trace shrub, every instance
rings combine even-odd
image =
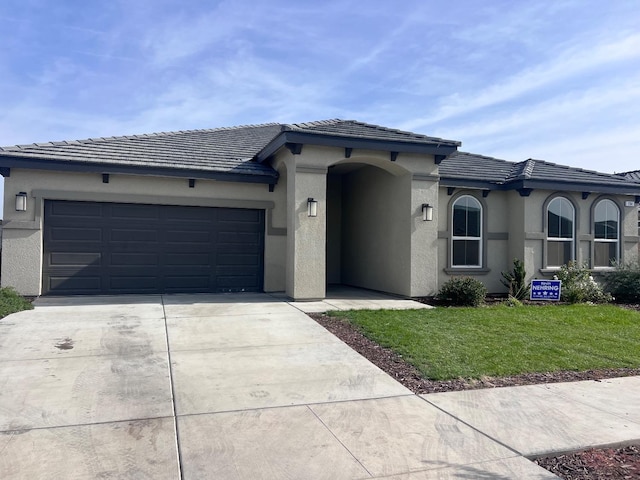
[[[626,303],[636,303],[640,302],[640,261],[636,261],[623,264],[619,263],[615,265],[615,270],[605,275],[605,290],[609,292],[614,297],[617,302]]]
[[[443,284],[437,296],[437,299],[444,302],[449,305],[458,306],[477,306],[483,303],[487,290],[483,283],[473,278],[467,277],[454,277]]]
[[[524,262],[516,258],[513,262],[514,266],[512,271],[505,272],[501,272],[502,277],[501,282],[504,286],[508,288],[509,293],[509,297],[512,297],[518,300],[523,300],[529,298],[530,285],[526,281],[526,272],[524,266]]]
[[[33,309],[33,307],[31,303],[23,297],[18,294],[12,287],[0,288],[0,319],[12,313],[24,310]]]
[[[595,282],[586,264],[581,265],[574,261],[570,261],[568,265],[563,265],[556,276],[562,281],[561,300],[571,303],[583,303],[587,302],[598,303],[606,303],[613,300],[610,294],[604,292],[598,283]]]

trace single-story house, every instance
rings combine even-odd
[[[517,163],[459,151],[459,142],[353,121],[331,120],[297,124],[269,124],[24,145],[0,149],[0,172],[5,178],[1,285],[14,287],[24,295],[264,291],[282,291],[295,300],[323,299],[328,284],[346,284],[410,297],[434,295],[445,281],[455,275],[471,275],[484,282],[490,292],[504,292],[500,273],[511,268],[514,257],[523,260],[529,277],[546,278],[571,259],[586,263],[596,272],[610,269],[613,261],[634,260],[638,254],[637,203],[640,197],[640,182],[621,176],[588,171],[531,159]]]

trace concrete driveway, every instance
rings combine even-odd
[[[434,395],[433,402],[415,395],[308,318],[296,306],[265,294],[185,295],[87,298],[47,298],[38,300],[36,310],[12,315],[0,321],[0,479],[96,478],[159,479],[351,479],[556,478],[524,458],[507,440],[495,440],[471,424],[483,422],[472,413],[480,400],[464,391],[458,395],[469,420],[463,422],[448,412],[460,406],[447,394]],[[627,434],[640,436],[639,423]]]

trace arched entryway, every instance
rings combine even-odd
[[[411,175],[402,167],[392,164],[383,167],[362,161],[346,160],[330,167],[327,174],[327,221],[326,276],[328,285],[342,284],[404,295],[408,291],[410,282],[410,250]]]

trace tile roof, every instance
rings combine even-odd
[[[275,173],[270,167],[250,161],[257,152],[281,131],[281,125],[270,124],[152,134],[101,138],[74,141],[52,142],[1,148],[0,157],[16,157],[26,159],[37,159],[73,163],[87,163],[118,166],[131,166],[196,170],[251,175],[271,175]]]
[[[107,172],[110,167],[195,171],[223,175],[228,174],[258,177],[267,177],[275,181],[277,174],[269,165],[253,161],[264,148],[285,132],[295,132],[307,135],[311,139],[322,136],[363,141],[388,142],[417,145],[443,144],[453,149],[460,143],[350,120],[333,119],[306,123],[290,124],[273,123],[222,128],[102,138],[94,138],[83,140],[41,143],[0,148],[0,163],[5,159],[37,160],[43,166],[47,161],[50,168],[59,165],[83,165],[102,166]]]
[[[624,189],[630,192],[640,192],[640,185],[632,180],[618,174],[610,174],[561,165],[536,159],[530,159],[516,163],[490,157],[463,152],[455,152],[447,158],[440,164],[439,173],[443,184],[449,186],[455,186],[456,182],[462,186],[475,182],[481,189],[481,184],[498,189],[521,188],[540,188],[544,184],[559,189],[564,188],[568,190],[572,188],[597,191],[602,191],[602,187],[608,187]]]
[[[283,130],[299,131],[312,134],[314,133],[353,138],[380,140],[387,140],[397,142],[426,143],[430,144],[437,143],[455,146],[459,146],[460,142],[409,132],[351,120],[332,119],[321,121],[284,125]]]
[[[628,180],[635,181],[640,181],[640,170],[636,170],[636,171],[623,172],[615,174],[622,176]]]

